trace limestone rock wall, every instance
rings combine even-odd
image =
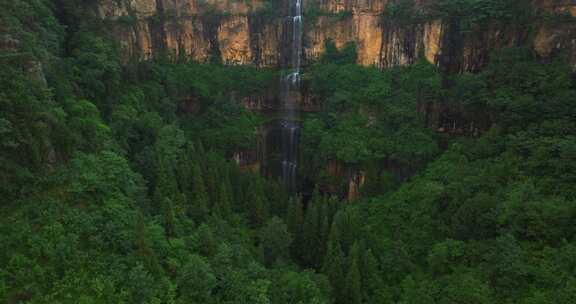
[[[436,20],[413,24],[400,23],[383,16],[390,0],[303,0],[305,9],[304,58],[306,63],[315,60],[323,53],[325,40],[332,39],[339,47],[348,42],[356,42],[360,64],[377,66],[382,68],[413,63],[420,55],[433,63],[461,71],[475,71],[485,65],[494,50],[509,46],[524,45],[534,48],[541,56],[546,57],[561,51],[567,51],[576,65],[576,26],[569,22],[556,23],[550,21],[520,26],[496,25],[463,33],[446,21]],[[105,20],[122,47],[126,61],[147,60],[159,55],[169,55],[176,59],[183,58],[199,61],[218,60],[227,64],[253,64],[259,66],[282,66],[284,45],[283,28],[287,0],[283,2],[264,0],[99,0],[95,13]],[[550,12],[552,20],[563,14],[576,16],[576,2],[568,0],[535,0],[535,6]],[[416,1],[423,9],[435,0]],[[458,49],[454,50],[454,41],[458,41]]]

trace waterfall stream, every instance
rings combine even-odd
[[[281,177],[286,187],[290,193],[294,193],[297,189],[296,179],[297,175],[298,159],[298,145],[300,128],[297,119],[297,107],[301,97],[300,92],[300,72],[302,52],[302,0],[290,0],[289,12],[285,22],[286,39],[288,40],[285,44],[288,48],[286,51],[288,55],[286,64],[287,72],[283,73],[281,80],[281,92],[280,96],[282,105],[282,126],[281,138],[282,144]]]

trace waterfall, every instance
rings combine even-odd
[[[281,173],[283,182],[290,193],[295,193],[297,185],[296,182],[298,162],[298,145],[300,128],[296,118],[297,107],[300,100],[300,72],[302,52],[302,0],[290,0],[289,13],[285,20],[286,42],[287,50],[284,50],[288,53],[286,65],[287,72],[283,73],[281,80],[281,92],[280,96],[282,105],[282,149]]]

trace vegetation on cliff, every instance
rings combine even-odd
[[[11,303],[417,303],[572,303],[576,295],[576,229],[573,224],[576,214],[576,84],[573,72],[561,56],[544,61],[529,50],[518,46],[495,53],[487,67],[477,74],[449,74],[422,60],[413,65],[384,70],[356,65],[356,50],[352,43],[339,50],[329,42],[323,57],[305,71],[304,84],[322,103],[322,111],[307,116],[303,122],[300,175],[318,186],[308,201],[289,197],[278,182],[242,170],[231,160],[234,152],[256,146],[256,130],[263,122],[262,117],[239,106],[242,98],[262,93],[275,82],[276,71],[161,59],[125,66],[99,20],[89,17],[75,1],[12,0],[0,4],[0,302]],[[366,174],[361,199],[349,202],[338,197],[347,190],[346,180],[334,181],[327,169],[332,161]],[[431,115],[442,106],[451,115],[438,117]],[[457,116],[469,107],[483,112]],[[340,186],[327,192],[326,183]]]

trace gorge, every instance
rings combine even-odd
[[[576,293],[576,3],[564,0],[0,0],[0,303],[269,304],[574,304]]]
[[[95,9],[99,17],[103,19],[121,47],[125,62],[148,60],[166,55],[173,60],[215,61],[230,65],[243,65],[278,68],[294,72],[301,65],[308,66],[319,60],[325,51],[326,43],[331,41],[339,49],[352,42],[355,46],[358,64],[383,69],[414,64],[420,57],[447,73],[480,72],[490,61],[490,56],[502,49],[520,46],[530,48],[544,60],[561,54],[567,57],[572,67],[576,66],[576,28],[573,23],[557,21],[563,17],[551,18],[546,16],[572,16],[576,14],[576,7],[569,1],[531,1],[532,9],[540,11],[536,16],[520,8],[495,8],[496,12],[489,12],[488,8],[480,6],[474,11],[467,11],[463,4],[444,8],[436,6],[443,1],[369,1],[361,0],[329,1],[309,0],[298,4],[287,1],[244,1],[142,0],[130,1],[99,1]],[[280,177],[291,185],[296,174],[297,150],[291,141],[297,141],[300,130],[292,119],[283,118],[269,125],[270,130],[261,131],[262,136],[282,137],[281,140],[263,138],[260,145],[242,153],[252,155],[249,167],[258,167],[266,175]],[[487,111],[477,107],[462,107],[428,102],[417,105],[417,110],[425,114],[427,126],[439,132],[476,135],[490,128],[492,118]],[[322,106],[318,99],[305,88],[299,95],[294,93],[300,89],[300,80],[288,75],[294,82],[286,81],[265,94],[245,97],[242,102],[249,109],[262,112],[285,112],[318,111]],[[505,18],[496,19],[488,14],[499,14],[499,10],[512,10]],[[289,17],[298,18],[296,13],[306,16],[306,24]],[[447,15],[450,9],[461,16],[455,19]],[[362,172],[346,172],[351,179]],[[522,26],[530,22],[530,27]]]

